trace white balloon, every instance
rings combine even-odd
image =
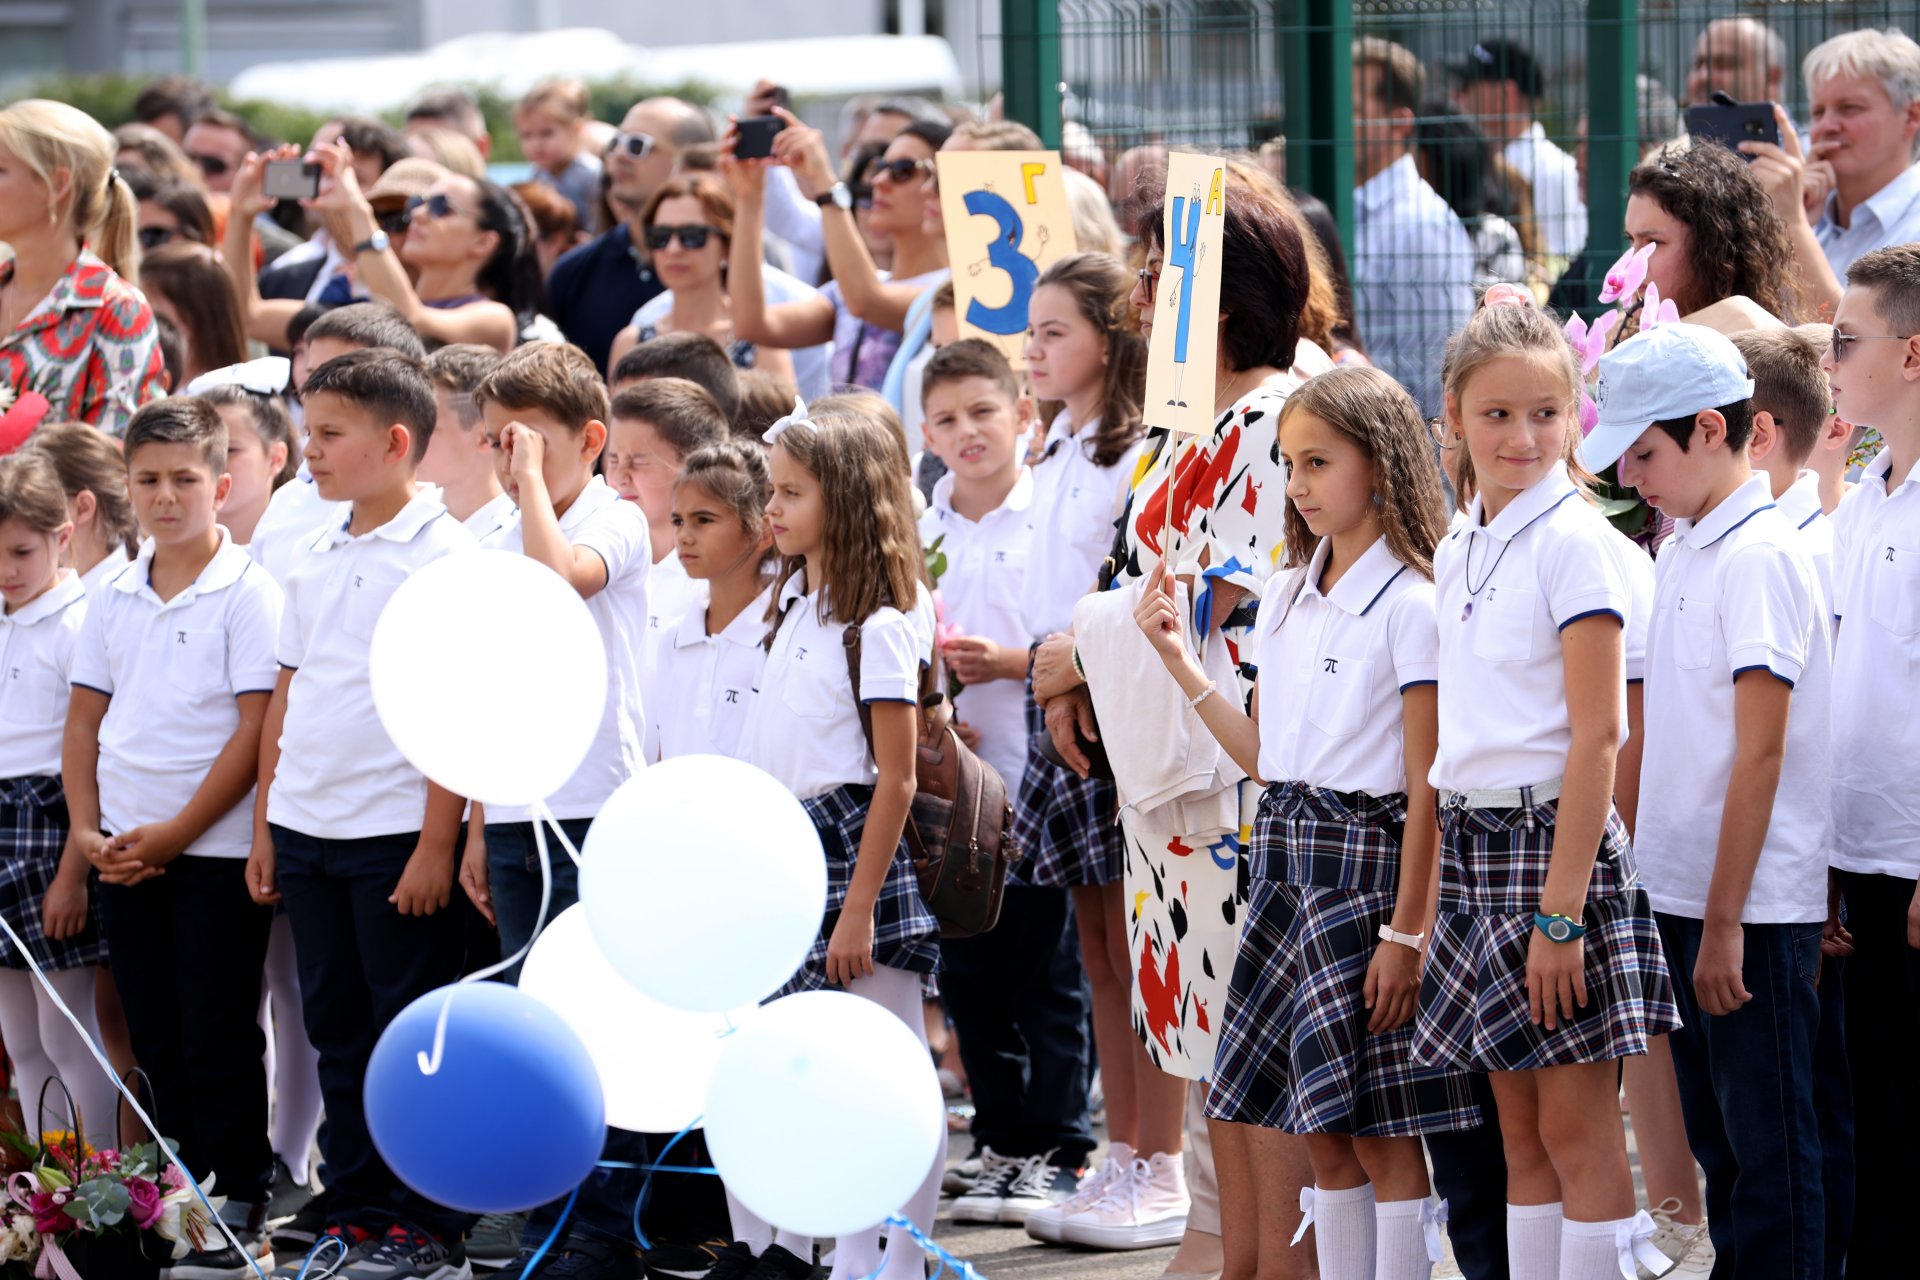
[[[726,1014],[691,1013],[664,1006],[637,990],[610,965],[593,938],[584,907],[576,905],[559,914],[540,935],[523,965],[519,989],[548,1006],[581,1037],[601,1077],[609,1125],[642,1132],[675,1133],[705,1113],[709,1081],[728,1032],[757,1014],[753,1005]]]
[[[942,1095],[932,1060],[914,1031],[883,1006],[850,993],[804,992],[774,1002],[726,1041],[710,1085],[705,1126],[708,1149],[728,1191],[758,1216],[786,1230],[821,1238],[869,1228],[902,1208],[927,1177],[946,1121]]]
[[[377,621],[371,638],[370,671],[373,698],[382,724],[406,758],[431,780],[460,795],[490,804],[527,805],[557,792],[584,760],[605,712],[608,696],[607,662],[599,630],[578,593],[557,573],[525,556],[490,550],[445,556],[410,575],[393,594]]]
[[[725,757],[697,755],[670,759],[643,770],[615,791],[591,825],[584,849],[578,886],[592,931],[605,957],[628,982],[664,1004],[690,1012],[720,1012],[759,1002],[793,976],[818,936],[825,910],[826,869],[818,834],[798,801],[780,782],[751,765]]]

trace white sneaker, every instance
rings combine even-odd
[[[1190,1204],[1181,1157],[1160,1153],[1146,1161],[1134,1160],[1132,1176],[1123,1184],[1112,1185],[1091,1208],[1064,1218],[1060,1229],[1063,1242],[1107,1250],[1128,1250],[1176,1244],[1184,1235]]]
[[[1651,1244],[1675,1263],[1663,1274],[1667,1277],[1706,1276],[1712,1274],[1716,1257],[1705,1220],[1698,1224],[1685,1224],[1676,1221],[1673,1216],[1682,1206],[1677,1198],[1670,1197],[1649,1211],[1657,1226]],[[1643,1265],[1637,1269],[1644,1280],[1652,1280],[1654,1274]]]
[[[1135,1161],[1133,1150],[1128,1144],[1116,1142],[1110,1144],[1107,1158],[1100,1168],[1081,1181],[1075,1194],[1059,1204],[1030,1211],[1025,1222],[1025,1228],[1030,1237],[1043,1242],[1058,1243],[1063,1241],[1062,1228],[1065,1218],[1091,1208],[1116,1181],[1131,1180]]]
[[[944,1194],[965,1195],[981,1182],[996,1179],[1007,1169],[1017,1169],[1022,1162],[1017,1159],[1002,1156],[983,1145],[975,1153],[944,1173],[942,1187]]]
[[[954,1201],[950,1210],[951,1220],[957,1223],[999,1223],[1003,1203],[1011,1187],[1023,1176],[1038,1157],[1023,1159],[1002,1157],[988,1150],[985,1155],[994,1162],[994,1173],[977,1180],[972,1187]]]
[[[1052,1163],[1053,1151],[1030,1160],[1015,1180],[1009,1185],[999,1207],[999,1222],[1008,1225],[1024,1225],[1033,1212],[1058,1207],[1078,1193],[1077,1171]]]

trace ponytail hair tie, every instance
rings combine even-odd
[[[1524,286],[1503,282],[1490,285],[1481,298],[1482,308],[1509,307],[1530,309],[1535,305],[1531,294]]]

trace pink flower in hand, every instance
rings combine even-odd
[[[1578,396],[1578,408],[1582,437],[1586,437],[1598,424],[1598,408],[1591,396],[1583,389]]]
[[[1590,326],[1575,314],[1566,324],[1566,332],[1580,360],[1583,373],[1591,373],[1606,350],[1608,338],[1621,319],[1618,310],[1605,313]]]
[[[1612,303],[1636,294],[1646,278],[1650,258],[1656,246],[1650,242],[1640,249],[1626,252],[1609,268],[1599,298],[1602,303]]]

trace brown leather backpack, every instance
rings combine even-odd
[[[915,797],[904,832],[923,901],[941,926],[943,936],[968,937],[993,929],[999,917],[1008,873],[1020,856],[1005,780],[962,741],[952,724],[952,703],[941,693],[937,664],[921,669]],[[848,625],[843,641],[851,682],[870,753],[874,750],[871,710],[860,698],[861,626]]]

